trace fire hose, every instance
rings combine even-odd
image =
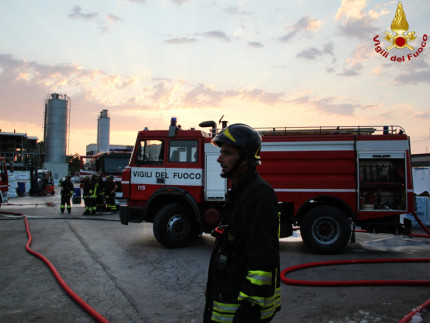
[[[288,267],[281,272],[281,279],[283,283],[291,285],[336,287],[339,286],[404,286],[430,286],[430,281],[422,280],[368,280],[346,281],[310,281],[286,278],[286,275],[291,272],[307,268],[336,265],[359,264],[384,263],[405,263],[430,262],[430,258],[413,258],[409,259],[395,258],[391,259],[370,259],[348,260],[342,260],[315,262]],[[99,322],[108,323],[106,319],[78,296],[64,281],[52,263],[45,257],[30,248],[32,239],[26,215],[18,213],[1,211],[0,213],[8,214],[12,215],[23,216],[25,223],[28,237],[29,237],[26,247],[27,252],[41,259],[49,268],[60,285],[75,302],[95,319]],[[408,323],[414,315],[421,312],[430,305],[430,298],[427,301],[415,308],[397,323]],[[413,214],[420,225],[429,235],[420,235],[412,234],[415,236],[430,237],[430,233],[414,212]]]
[[[315,262],[293,266],[287,268],[281,271],[281,279],[285,284],[294,285],[327,287],[348,286],[419,286],[430,286],[430,281],[426,280],[365,280],[343,281],[312,281],[287,278],[286,275],[294,271],[314,267],[337,265],[358,264],[385,263],[405,263],[430,262],[430,258],[411,258],[409,259],[395,258],[389,259],[371,259],[349,260],[341,260],[329,261]],[[412,317],[418,313],[420,313],[426,308],[430,306],[430,298],[427,301],[415,308],[397,323],[406,323],[410,321]],[[422,228],[428,235],[410,234],[414,236],[430,238],[430,232],[421,221],[414,211],[413,215]],[[355,230],[364,232],[364,230]]]
[[[1,211],[0,213],[8,214],[12,215],[21,216],[25,219],[24,220],[28,237],[28,240],[26,244],[26,249],[29,253],[43,261],[51,271],[57,281],[66,293],[83,309],[94,318],[97,322],[104,323],[109,323],[109,321],[107,320],[93,308],[87,303],[78,296],[67,284],[63,279],[55,267],[46,257],[30,248],[32,242],[32,238],[28,223],[26,216],[20,213],[8,212]]]

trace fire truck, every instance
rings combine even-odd
[[[8,176],[6,164],[4,157],[0,156],[0,205],[1,207],[1,203],[7,203],[8,201],[8,189],[9,191],[8,182]]]
[[[93,175],[101,175],[104,181],[106,180],[106,176],[113,176],[113,181],[117,183],[116,198],[116,205],[121,205],[126,203],[122,196],[121,181],[121,175],[123,170],[129,163],[131,151],[125,150],[118,150],[98,154],[91,156],[80,156],[81,163],[80,170],[80,177],[81,183],[86,176],[90,177]]]
[[[263,164],[256,168],[275,190],[279,201],[281,237],[291,236],[294,229],[299,229],[303,242],[317,252],[326,253],[340,252],[349,242],[355,241],[354,230],[356,226],[369,232],[385,232],[403,234],[410,232],[410,223],[401,222],[401,214],[413,212],[415,208],[410,157],[410,147],[409,138],[401,126],[368,126],[364,127],[320,127],[256,129],[262,135],[261,159]],[[169,130],[139,131],[129,165],[124,170],[122,176],[123,197],[127,199],[127,205],[120,208],[121,223],[152,221],[154,235],[161,244],[169,248],[184,246],[192,239],[203,233],[210,233],[220,220],[220,209],[230,185],[226,179],[220,177],[221,170],[217,160],[220,149],[211,144],[211,140],[218,131],[215,121],[203,122],[200,127],[211,127],[210,131],[194,130],[183,130],[176,126],[176,120],[172,119]]]

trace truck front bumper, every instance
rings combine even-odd
[[[143,216],[144,214],[144,207],[132,207],[125,205],[121,205],[119,215],[121,224],[126,225],[128,225],[129,222],[134,223],[138,223],[143,222],[144,218]]]

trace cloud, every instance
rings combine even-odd
[[[146,4],[146,0],[129,0],[132,4],[134,2],[142,4]]]
[[[338,27],[339,35],[347,37],[354,37],[360,39],[368,39],[372,35],[378,32],[378,27],[375,26],[376,18],[388,12],[382,8],[379,14],[376,10],[370,10],[366,11],[365,9],[367,5],[367,0],[343,0],[336,14],[335,20],[342,21]]]
[[[288,33],[280,38],[279,39],[280,41],[287,42],[291,40],[294,37],[300,34],[311,35],[315,32],[321,27],[322,23],[320,20],[306,16],[305,16],[301,18],[295,23],[286,27],[285,29],[289,31]]]
[[[256,48],[260,48],[265,46],[261,43],[259,42],[248,42],[248,46]]]
[[[224,32],[220,31],[209,31],[207,32],[194,34],[195,37],[200,37],[212,38],[223,41],[228,42],[230,42],[230,39]],[[163,41],[163,43],[172,44],[189,44],[194,43],[199,41],[197,38],[191,37],[187,35],[183,35],[183,36],[176,37],[168,39]]]
[[[189,105],[196,107],[201,107],[206,106],[217,107],[221,106],[224,100],[233,98],[246,101],[263,103],[269,105],[273,105],[281,101],[284,94],[285,93],[267,92],[261,89],[255,89],[247,91],[245,90],[235,90],[221,91],[203,84],[198,84],[198,85],[186,93],[183,100],[186,106]]]
[[[319,57],[323,56],[327,54],[333,56],[334,56],[334,51],[333,53],[334,46],[332,42],[327,43],[329,44],[324,45],[322,49],[321,50],[314,47],[311,47],[303,50],[296,55],[296,57],[305,59],[310,60],[315,60]]]
[[[232,6],[225,9],[224,8],[224,12],[229,13],[227,14],[238,15],[249,15],[250,13],[249,11],[243,10],[240,7],[236,6]]]
[[[71,9],[71,13],[67,16],[70,17],[72,19],[81,19],[87,21],[93,20],[93,19],[97,18],[98,14],[98,13],[95,12],[91,13],[83,13],[81,7],[77,5]]]
[[[115,15],[111,14],[107,14],[106,17],[107,21],[111,23],[115,23],[123,21],[123,19]]]
[[[69,18],[74,19],[88,21],[93,22],[97,25],[100,32],[102,34],[110,33],[111,31],[112,25],[124,20],[120,17],[110,13],[105,15],[103,19],[99,19],[99,14],[95,12],[93,13],[83,13],[81,7],[75,5],[68,16]]]
[[[207,31],[209,32],[199,33],[196,35],[201,35],[208,38],[213,38],[224,41],[229,42],[230,42],[230,39],[224,32],[220,31]]]
[[[171,0],[172,2],[178,5],[182,5],[182,4],[187,2],[190,0]]]
[[[287,104],[296,106],[301,107],[309,107],[328,115],[353,116],[356,110],[362,108],[362,106],[358,104],[349,103],[350,100],[339,97],[330,97],[318,98],[314,99],[307,95],[302,95],[295,98],[288,100]]]
[[[394,83],[399,85],[406,84],[413,84],[415,85],[419,83],[425,83],[430,84],[430,68],[427,68],[429,69],[418,71],[412,71],[414,70],[404,72],[397,75],[394,79]]]
[[[164,41],[164,43],[171,44],[188,44],[197,42],[199,41],[195,38],[190,38],[187,36],[180,36],[182,37],[175,38],[171,38]]]

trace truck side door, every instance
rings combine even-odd
[[[137,149],[133,167],[131,168],[130,181],[130,198],[133,200],[138,200],[147,201],[152,194],[157,190],[165,186],[165,160],[164,156],[165,152],[165,145],[162,140],[152,139],[145,139],[138,142],[136,149]]]

